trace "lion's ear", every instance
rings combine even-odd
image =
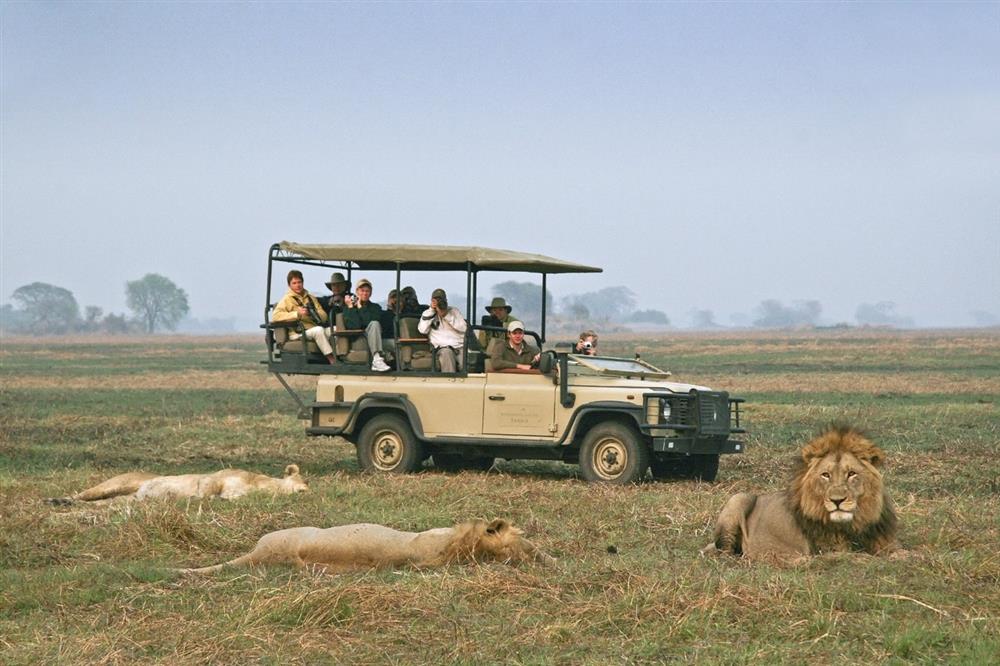
[[[867,448],[860,456],[862,459],[868,462],[873,466],[877,468],[881,467],[885,459],[885,454],[881,449],[874,445]]]
[[[486,532],[492,534],[502,533],[508,529],[510,525],[507,520],[498,518],[491,521],[487,527]]]
[[[286,466],[284,472],[284,476],[287,477],[295,475],[299,473],[299,467],[295,464],[290,464]]]

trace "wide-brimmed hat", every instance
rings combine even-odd
[[[508,315],[512,312],[512,307],[506,303],[505,299],[501,297],[495,297],[491,302],[491,304],[484,309],[490,314],[494,308],[505,308]]]
[[[350,281],[346,279],[344,275],[339,272],[333,272],[329,281],[325,283],[327,287],[332,291],[333,289],[333,285],[342,284],[346,284],[350,286]]]
[[[523,323],[517,320],[513,320],[508,324],[507,329],[508,332],[512,332],[519,329],[523,331],[525,327]]]
[[[361,278],[355,286],[355,290],[359,289],[363,287],[367,287],[372,290],[372,283],[366,278]]]

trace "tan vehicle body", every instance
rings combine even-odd
[[[462,437],[518,440],[535,440],[546,445],[570,439],[566,432],[576,408],[600,401],[612,401],[643,406],[643,393],[651,391],[686,393],[693,389],[708,390],[694,385],[663,381],[654,382],[608,377],[570,376],[569,385],[576,396],[575,406],[567,408],[561,404],[558,385],[551,377],[540,373],[524,374],[492,372],[454,376],[430,376],[326,375],[319,378],[316,403],[343,403],[337,407],[320,407],[314,410],[313,425],[321,427],[342,427],[347,426],[352,404],[371,393],[391,393],[405,396],[418,413],[423,436],[429,440],[439,437]]]

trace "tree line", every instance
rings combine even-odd
[[[175,330],[177,323],[190,311],[186,292],[164,276],[150,273],[137,280],[125,282],[126,305],[133,315],[106,313],[99,306],[87,305],[82,313],[75,297],[70,290],[52,284],[37,282],[19,287],[11,296],[12,304],[5,304],[0,313],[0,327],[12,333],[41,334],[96,333],[122,334],[144,332],[150,334],[162,329]]]
[[[169,279],[159,274],[148,274],[139,279],[125,283],[126,304],[132,315],[104,312],[99,306],[87,305],[81,310],[72,292],[59,286],[36,282],[18,288],[11,295],[14,305],[4,304],[0,313],[0,328],[8,332],[34,334],[101,333],[115,334],[154,333],[160,330],[173,330],[189,310],[187,293]],[[549,289],[545,294],[550,328],[570,330],[581,327],[598,327],[607,332],[645,325],[669,326],[671,321],[667,314],[658,309],[637,309],[637,295],[627,286],[610,286],[596,291],[556,298]],[[807,328],[819,326],[823,306],[816,300],[797,301],[787,304],[774,299],[766,299],[755,308],[753,317],[734,322],[739,327],[768,328]],[[529,282],[507,281],[494,286],[492,295],[504,297],[514,308],[514,314],[533,330],[539,328],[542,305],[542,286]],[[913,320],[898,313],[894,302],[883,301],[858,305],[855,315],[858,325],[905,328],[914,326]],[[726,328],[717,322],[711,309],[695,309],[688,313],[694,328],[704,330]],[[486,300],[481,298],[477,307],[480,311]]]

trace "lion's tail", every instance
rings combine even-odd
[[[254,564],[254,559],[251,553],[246,554],[229,561],[214,565],[197,568],[187,568],[175,569],[176,572],[184,575],[193,574],[204,574],[217,572],[222,570],[227,567],[233,567]]]

